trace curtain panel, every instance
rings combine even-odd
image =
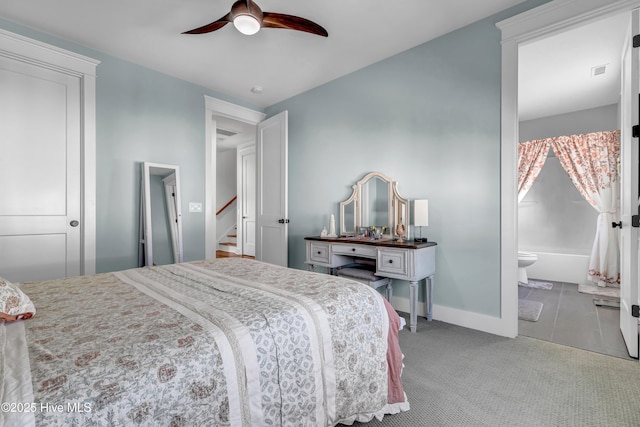
[[[544,139],[528,141],[518,144],[518,203],[522,201],[526,194],[532,186],[538,176],[544,165],[551,145],[551,139]]]
[[[610,225],[619,220],[619,201],[620,131],[616,130],[554,138],[552,146],[562,166],[580,193],[590,205],[599,212],[595,237],[590,260],[588,275],[588,279],[596,283],[600,286],[619,286],[620,282],[619,267],[619,232]]]
[[[587,278],[601,286],[619,287],[620,282],[619,265],[619,232],[610,225],[619,220],[619,199],[620,131],[616,130],[535,140],[520,143],[518,147],[518,203],[523,199],[544,166],[549,149],[552,147],[562,166],[579,192],[590,205],[599,212],[596,228],[596,232],[591,254]]]

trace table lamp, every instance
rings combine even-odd
[[[418,237],[414,237],[414,241],[419,242],[427,242],[427,238],[422,236],[422,226],[428,226],[428,200],[414,200],[414,226],[419,228],[419,233]]]

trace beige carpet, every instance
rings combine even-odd
[[[520,336],[514,340],[434,321],[429,323],[419,316],[417,333],[413,334],[406,330],[400,331],[400,345],[405,355],[402,379],[411,407],[407,412],[385,416],[381,422],[374,420],[366,424],[353,424],[365,427],[387,426],[392,427],[446,427],[450,426],[479,427],[640,427],[640,366],[638,361],[630,361]]]

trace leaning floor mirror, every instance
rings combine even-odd
[[[141,194],[140,227],[139,266],[148,266],[183,262],[182,231],[179,166],[144,162],[141,171]]]

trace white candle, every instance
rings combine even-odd
[[[335,221],[334,214],[331,214],[330,220],[329,231],[329,235],[331,236],[335,236],[336,234],[335,225]]]

